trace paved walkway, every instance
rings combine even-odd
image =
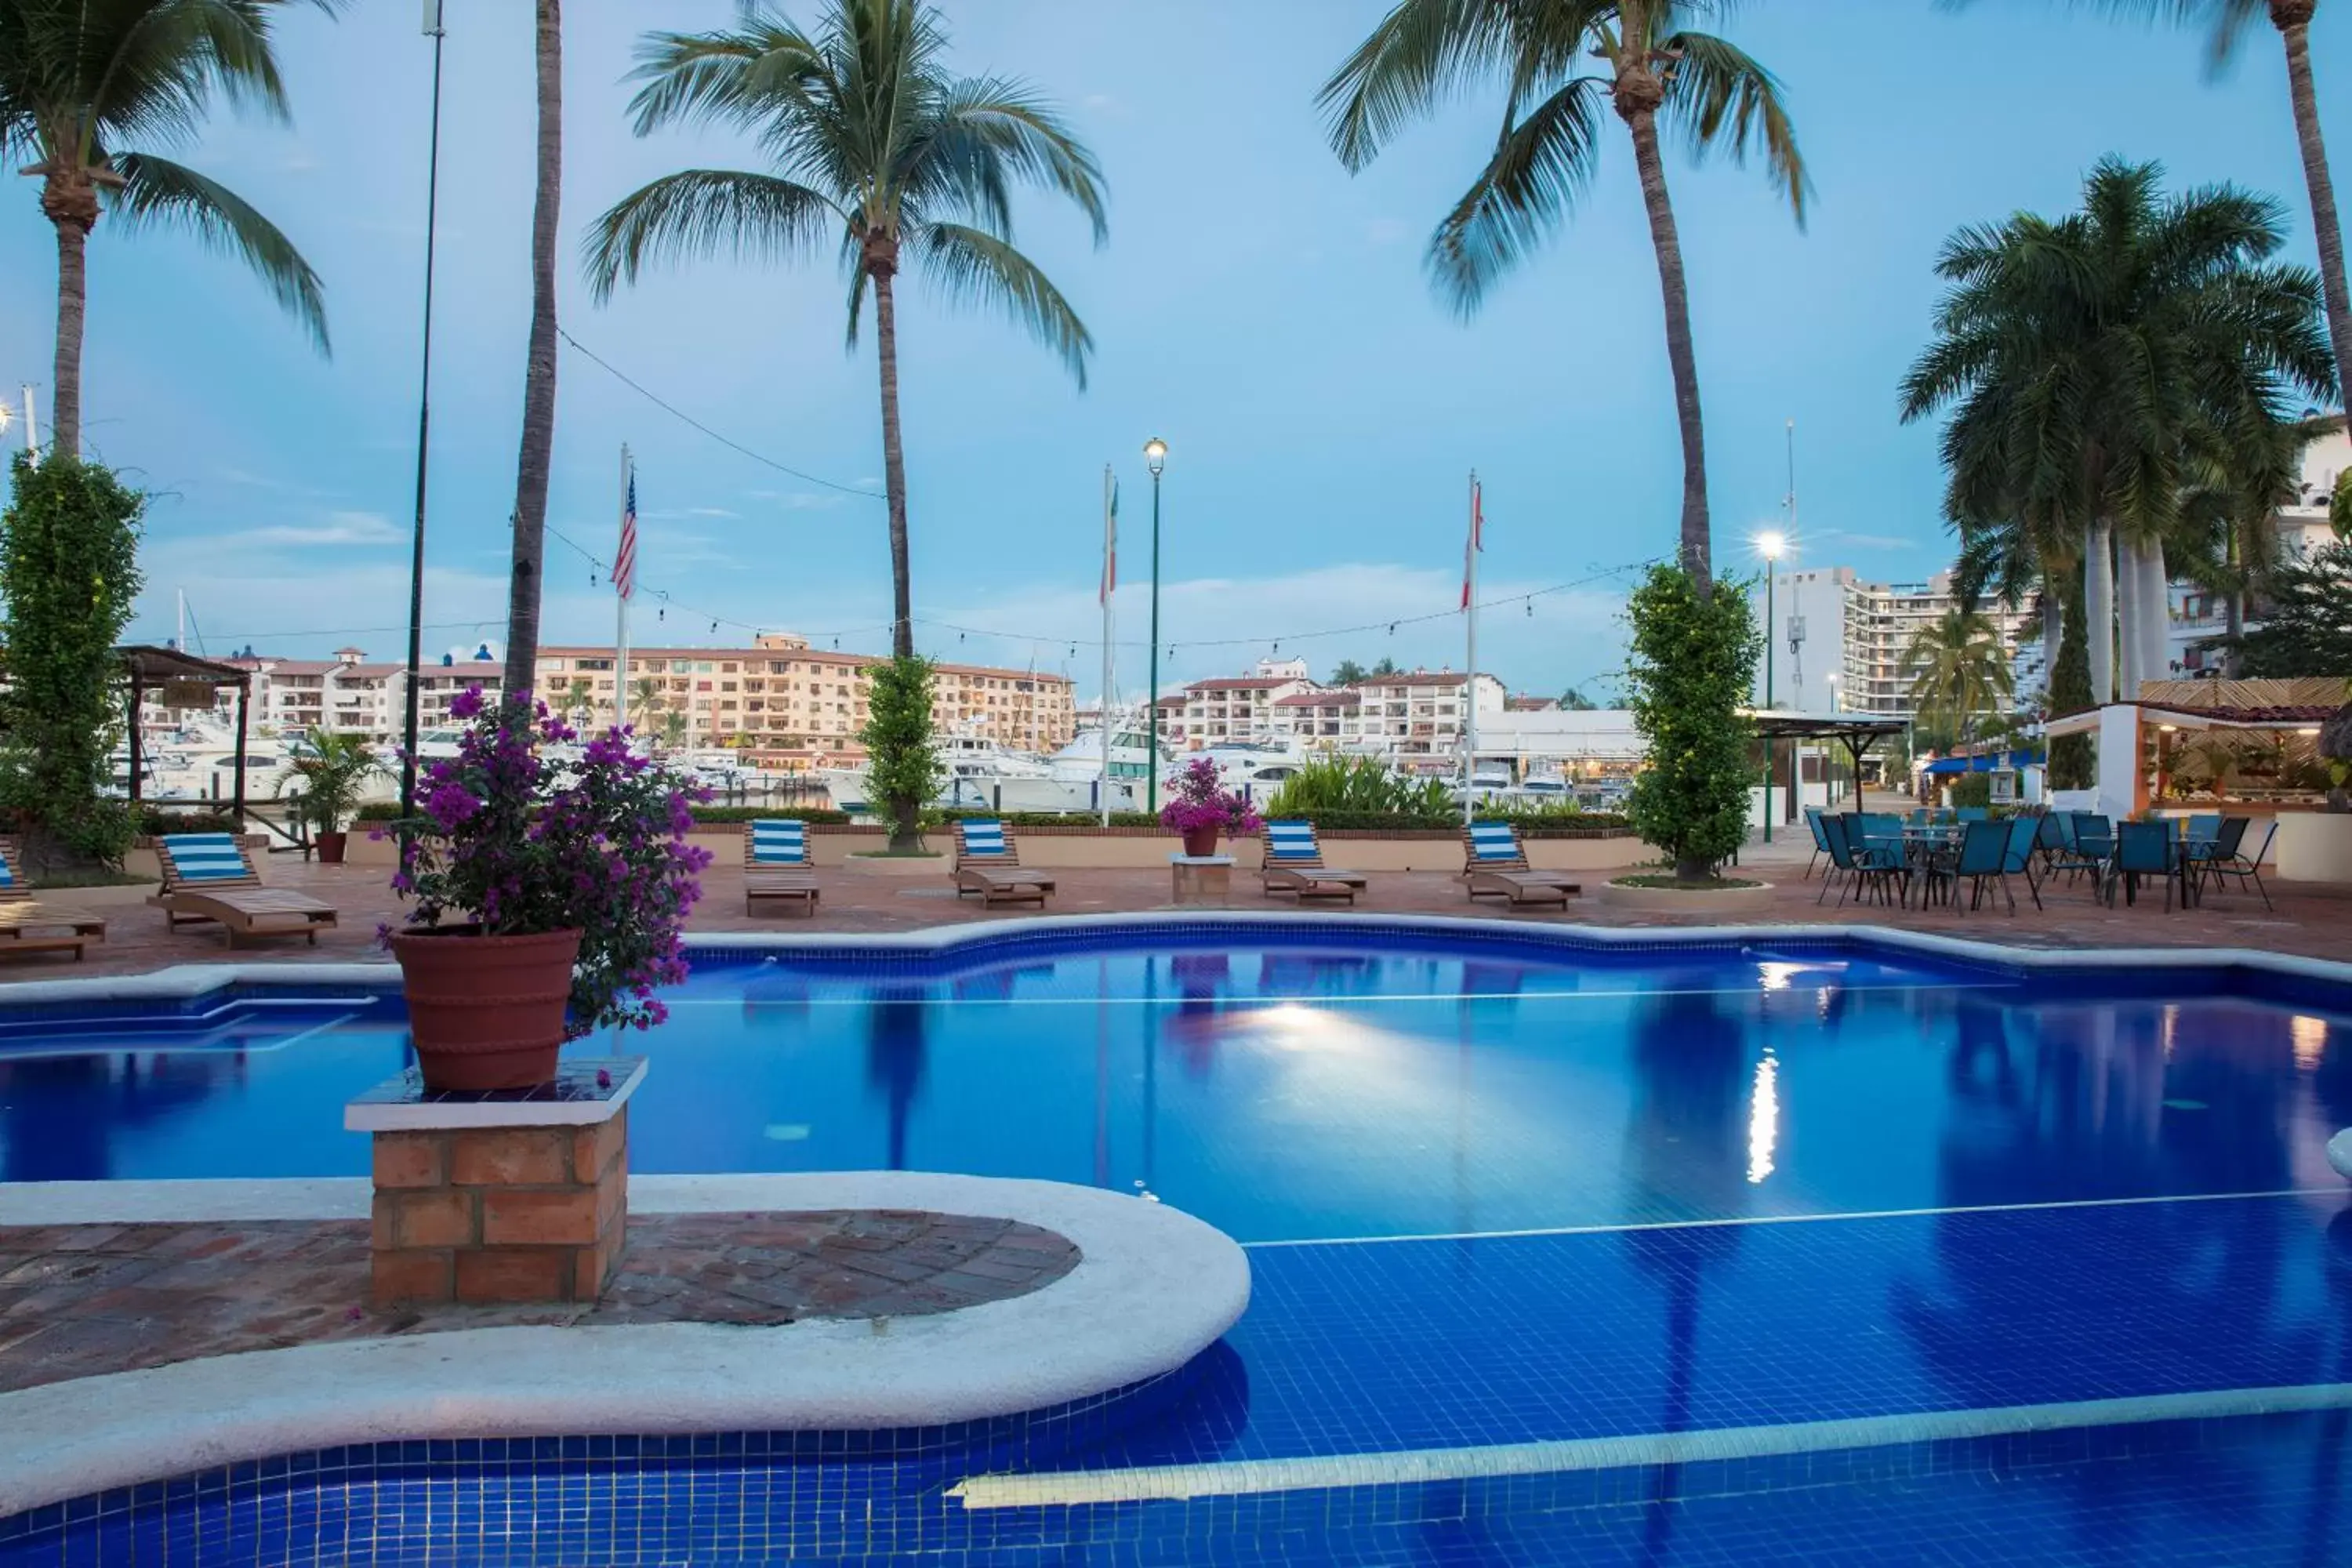
[[[0,1392],[208,1356],[319,1342],[517,1324],[621,1324],[684,1321],[774,1326],[806,1318],[877,1319],[942,1312],[1026,1294],[1062,1278],[1078,1262],[1078,1248],[1056,1233],[1008,1220],[904,1212],[637,1215],[628,1222],[628,1248],[614,1284],[593,1308],[536,1306],[367,1310],[370,1228],[365,1221],[0,1227]]]
[[[2352,961],[2352,898],[2273,891],[2273,910],[2250,890],[2213,895],[2197,910],[2167,913],[2159,900],[2111,910],[2093,900],[2086,882],[2045,889],[2046,910],[2037,910],[2021,895],[2020,913],[1926,911],[1815,901],[1820,884],[1803,879],[1811,845],[1784,838],[1745,855],[1742,871],[1776,884],[1770,907],[1747,918],[1759,923],[1884,923],[2033,946],[2232,946]],[[109,916],[109,939],[78,965],[68,957],[0,954],[0,984],[13,979],[146,971],[187,963],[378,959],[375,929],[402,914],[379,867],[322,867],[278,856],[265,868],[268,880],[318,894],[339,906],[342,922],[311,947],[287,940],[226,950],[218,932],[194,926],[167,934],[161,913],[143,905],[144,888],[106,889],[59,896]],[[815,917],[745,913],[740,868],[722,861],[705,874],[705,896],[690,921],[694,931],[888,931],[1029,915],[1032,908],[984,909],[974,900],[955,898],[945,872],[914,874],[851,865],[819,872],[824,899]],[[1585,895],[1567,910],[1508,910],[1490,899],[1471,904],[1458,878],[1440,872],[1379,874],[1357,908],[1371,911],[1482,915],[1519,921],[1646,927],[1709,922],[1713,918],[1650,915],[1611,909],[1597,895],[1605,872],[1584,873]],[[1058,891],[1046,908],[1056,914],[1170,909],[1165,869],[1056,869]],[[1293,905],[1261,896],[1253,877],[1235,875],[1235,908],[1280,910]],[[1643,850],[1629,842],[1628,860]]]

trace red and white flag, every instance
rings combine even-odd
[[[612,581],[619,599],[626,600],[632,597],[637,542],[637,505],[634,468],[632,465],[627,484],[617,552],[612,574]]]
[[[1118,511],[1118,487],[1114,479],[1107,510],[1104,561],[1098,602],[1108,605],[1118,585],[1117,568],[1117,531]]]
[[[1460,607],[1465,612],[1471,607],[1475,575],[1473,553],[1483,552],[1483,487],[1474,482],[1470,529],[1465,545],[1465,570]]]

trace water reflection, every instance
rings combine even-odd
[[[106,1179],[115,1173],[114,1142],[121,1134],[142,1131],[191,1111],[218,1092],[242,1090],[247,1073],[247,1052],[241,1048],[173,1053],[85,1054],[0,1060],[0,1180],[14,1182]]]
[[[887,1169],[908,1169],[908,1126],[925,1076],[929,1000],[926,988],[919,985],[894,985],[877,989],[867,1011],[866,1071],[866,1082],[882,1089],[887,1104]]]

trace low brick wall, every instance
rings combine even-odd
[[[376,1132],[373,1136],[373,1295],[377,1306],[437,1302],[595,1301],[621,1257],[626,1214],[626,1105],[612,1117],[593,1125],[490,1127]]]

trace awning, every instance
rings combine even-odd
[[[1938,758],[1926,764],[1924,772],[1936,775],[1948,775],[2003,771],[2018,771],[2029,766],[2042,765],[2045,760],[2042,752],[2027,750]]]

